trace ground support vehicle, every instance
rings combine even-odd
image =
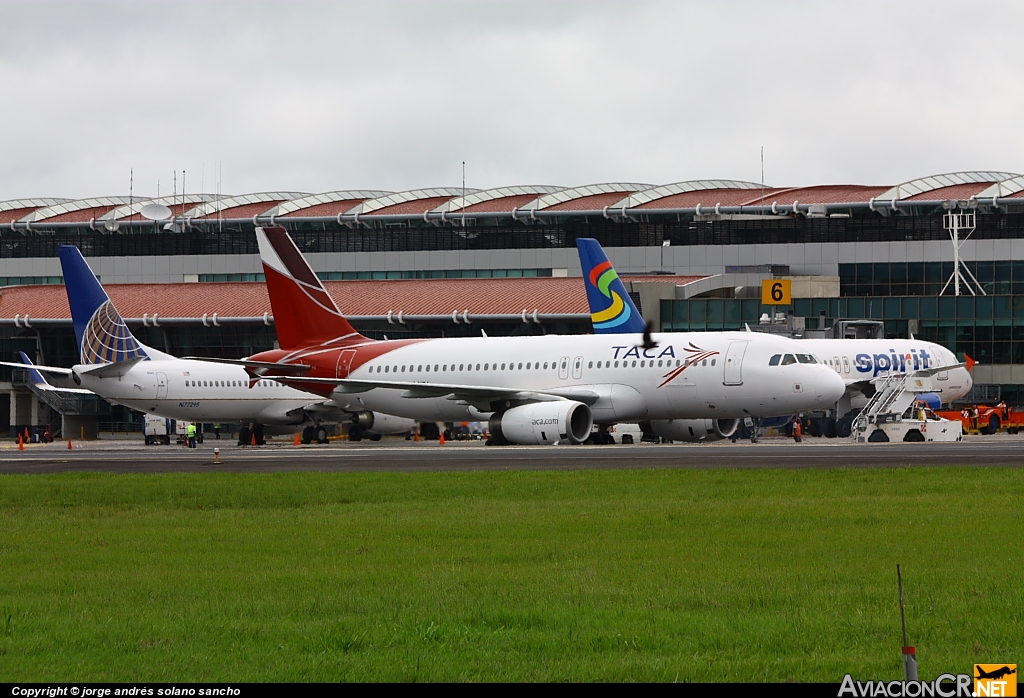
[[[935,392],[931,377],[940,369],[929,369],[912,373],[886,376],[875,381],[876,392],[852,422],[852,435],[856,442],[886,442],[897,441],[914,442],[937,441],[961,441],[964,426],[961,421],[944,419],[929,409],[916,404],[917,396]]]
[[[1002,431],[1012,434],[1016,434],[1024,430],[1024,411],[1009,407],[1001,401],[998,405],[969,405],[960,410],[942,410],[937,413],[947,419],[962,421],[964,433],[973,433],[989,435]]]
[[[175,427],[171,419],[148,414],[145,417],[144,432],[146,445],[153,445],[158,444],[169,445],[171,439],[170,434],[174,433]]]

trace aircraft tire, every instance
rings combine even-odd
[[[349,430],[349,440],[355,442],[361,441],[364,436],[364,432],[363,428],[358,425],[353,425]]]
[[[824,436],[825,432],[823,421],[823,419],[816,418],[809,420],[808,431],[809,435],[816,437],[820,437]]]
[[[378,442],[381,440],[382,436],[381,434],[374,433],[370,433],[368,436],[369,439],[374,442]]]
[[[328,444],[328,436],[326,428],[320,426],[315,429],[315,434],[317,443],[322,444]]]
[[[301,436],[301,444],[307,445],[311,443],[314,437],[314,427],[308,426],[303,429]]]
[[[835,429],[837,438],[849,438],[852,433],[852,418],[848,417],[844,417],[836,421]]]
[[[239,430],[238,437],[238,446],[243,446],[251,444],[251,433],[249,427],[244,426]]]
[[[837,421],[832,417],[823,419],[824,436],[827,438],[836,438],[837,434]]]

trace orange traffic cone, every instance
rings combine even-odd
[[[68,441],[67,449],[69,450],[73,450],[72,440],[70,438]]]
[[[446,442],[444,433],[443,430],[440,434],[439,440],[439,444],[444,446]]]
[[[414,432],[414,436],[413,438],[414,442],[419,442],[419,432],[417,431],[418,432]]]
[[[18,449],[23,451],[24,449],[24,443],[23,438],[19,433],[18,442]]]
[[[301,442],[301,438],[300,433],[296,433],[294,437],[293,444],[293,446],[299,446]]]
[[[251,442],[251,446],[257,446],[257,440],[254,432],[252,435]]]

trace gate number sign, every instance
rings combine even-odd
[[[791,280],[771,279],[766,279],[762,281],[762,291],[761,302],[765,305],[789,305],[791,302]]]

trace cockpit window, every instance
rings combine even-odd
[[[817,362],[813,355],[809,354],[797,354],[796,356],[798,361],[802,364],[816,364]]]
[[[786,354],[783,358],[781,363],[783,366],[797,363],[796,358],[791,354]]]
[[[775,366],[779,365],[782,355],[780,354],[776,354],[771,357],[769,363],[770,366]]]

